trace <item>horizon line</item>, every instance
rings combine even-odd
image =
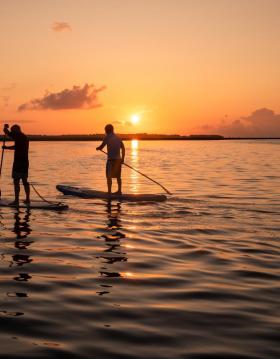
[[[244,137],[240,136],[226,136],[215,134],[193,134],[189,135],[169,134],[161,134],[137,133],[133,134],[117,133],[124,140],[240,140],[255,140],[259,139],[260,140],[273,139],[278,140],[280,137],[264,136],[248,136]],[[41,140],[45,141],[52,140],[73,140],[71,141],[80,140],[94,140],[98,141],[103,139],[105,135],[104,133],[97,133],[93,134],[26,134],[31,141]],[[0,139],[3,140],[4,138],[4,134],[0,134]],[[9,138],[6,139],[9,140]]]

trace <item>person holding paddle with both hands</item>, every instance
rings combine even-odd
[[[26,196],[25,203],[26,205],[30,205],[30,186],[28,182],[28,175],[29,161],[28,157],[29,143],[27,136],[22,132],[20,126],[14,124],[9,131],[9,125],[5,123],[3,131],[6,135],[15,141],[14,146],[9,146],[3,145],[2,149],[14,150],[14,159],[12,172],[12,176],[14,183],[14,189],[15,199],[10,205],[17,207],[19,206],[20,180],[22,180]]]
[[[107,152],[106,174],[108,191],[108,194],[111,194],[112,184],[112,178],[116,178],[118,186],[118,191],[113,194],[122,195],[122,190],[121,169],[124,162],[125,154],[125,147],[121,139],[114,133],[114,129],[113,125],[109,124],[105,126],[105,136],[101,145],[96,148],[96,150],[104,152],[103,148],[107,145],[108,154]]]

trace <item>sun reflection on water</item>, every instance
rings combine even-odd
[[[133,167],[137,168],[138,166],[138,162],[139,158],[138,153],[139,142],[137,139],[133,139],[132,141],[131,139],[131,146],[130,144],[131,149],[130,154],[130,160]],[[133,171],[132,170],[130,174],[131,182],[131,189],[132,193],[138,193],[139,185],[139,175],[137,172]]]
[[[131,147],[132,149],[136,149],[137,150],[138,149],[139,141],[137,139],[133,139],[132,141],[131,139]]]
[[[130,272],[124,272],[123,275],[123,277],[127,278],[131,278],[134,277],[134,274]]]

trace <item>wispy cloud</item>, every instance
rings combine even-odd
[[[118,125],[122,127],[132,126],[132,123],[130,121],[126,121],[122,120],[124,121],[118,120],[114,120],[116,121],[112,121],[113,126],[114,125]]]
[[[10,103],[11,96],[10,93],[16,88],[17,84],[14,82],[9,84],[8,84],[5,86],[0,88],[0,92],[3,94],[0,96],[2,103],[2,108],[6,108],[9,107]]]
[[[68,24],[70,23],[64,22],[54,22],[52,25],[52,27],[53,31],[58,32],[68,31],[72,31],[72,29],[70,25]]]
[[[28,110],[54,110],[77,109],[90,109],[100,107],[101,105],[98,100],[98,93],[104,90],[107,87],[103,86],[97,89],[93,84],[86,84],[82,87],[74,85],[72,89],[65,89],[60,92],[55,93],[51,93],[47,92],[44,97],[31,100],[23,104],[18,107],[18,111],[20,112]]]
[[[139,116],[141,120],[145,115],[149,113],[152,113],[156,110],[152,109],[149,109],[144,106],[140,108],[132,108],[128,114],[128,108],[115,105],[111,105],[106,107],[114,110],[114,111],[117,115],[117,119],[113,121],[111,121],[112,124],[117,125],[124,128],[133,126],[133,124],[131,121],[131,116],[135,115],[135,114]]]
[[[10,98],[10,96],[3,96],[1,97],[2,99],[3,107],[5,108],[9,106]]]
[[[14,81],[13,83],[11,83],[7,85],[6,86],[1,88],[1,91],[5,92],[9,92],[16,88],[17,85]]]

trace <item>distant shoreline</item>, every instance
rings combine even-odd
[[[191,141],[198,140],[245,140],[261,140],[280,139],[280,137],[226,137],[219,135],[191,135],[187,136],[177,135],[165,135],[149,134],[143,133],[145,134],[118,134],[122,140],[145,140],[143,141],[175,140]],[[30,141],[100,141],[104,138],[104,134],[91,134],[87,135],[27,135]],[[3,135],[0,135],[0,141],[3,141],[4,137]]]

